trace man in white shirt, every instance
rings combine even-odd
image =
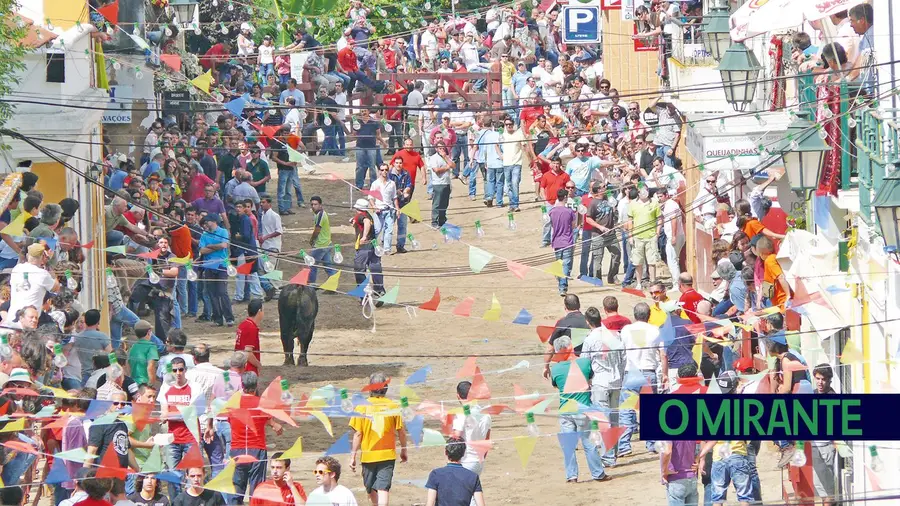
[[[6,321],[11,322],[15,319],[18,311],[25,307],[31,306],[35,307],[40,315],[44,301],[45,296],[48,291],[57,292],[60,288],[60,283],[43,267],[48,259],[45,244],[36,243],[29,246],[27,250],[26,262],[17,264],[12,271],[10,279],[11,292],[10,297],[10,305],[7,316]]]
[[[452,158],[456,165],[453,171],[454,177],[458,177],[461,169],[467,165],[469,161],[468,132],[471,127],[475,125],[475,117],[474,113],[467,109],[465,99],[459,97],[456,102],[456,108],[447,113],[450,117],[450,125],[456,134],[456,143],[453,147],[452,152]]]
[[[209,412],[212,405],[213,400],[224,397],[225,393],[224,371],[210,363],[210,350],[207,344],[200,343],[194,347],[192,354],[196,365],[185,373],[188,383],[191,387],[192,394],[198,397],[203,396],[206,400],[206,408],[205,412]],[[224,466],[224,453],[225,443],[220,433],[216,430],[213,419],[204,414],[199,417],[204,449],[214,469],[218,469]]]
[[[659,328],[649,323],[650,307],[647,303],[641,302],[634,306],[634,322],[622,328],[620,335],[626,350],[628,365],[628,370],[639,370],[654,393],[657,393],[657,385],[659,384],[660,352],[663,348],[663,343],[658,342]],[[620,421],[626,428],[619,441],[630,441],[631,435],[638,426],[634,410],[627,410],[621,414]],[[646,441],[648,451],[654,452],[654,441]],[[640,390],[632,390],[635,395]]]
[[[505,120],[505,128],[501,138],[504,173],[504,193],[509,195],[510,211],[519,212],[519,187],[521,179],[521,171],[527,149],[530,157],[534,159],[534,153],[530,151],[532,147],[521,128],[517,128],[512,120]]]
[[[605,328],[602,324],[602,315],[596,307],[590,307],[584,312],[585,320],[591,329],[582,346],[582,356],[590,358],[593,375],[591,379],[591,395],[592,405],[596,408],[612,410],[609,417],[611,426],[618,426],[618,411],[620,392],[625,374],[626,360],[625,348],[619,336]],[[617,454],[617,448],[609,448],[601,457],[604,466],[615,466]]]
[[[261,215],[259,225],[259,234],[258,241],[261,247],[262,251],[277,255],[282,250],[282,236],[284,232],[281,216],[272,208],[272,197],[262,197],[260,203]],[[264,277],[260,277],[260,282],[262,287],[266,294],[266,301],[270,300],[274,297],[275,288],[269,279]],[[270,256],[270,261],[276,269],[278,260]],[[260,262],[259,266],[265,271],[265,262]]]
[[[388,164],[384,163],[379,166],[377,179],[371,183],[370,191],[380,193],[381,197],[377,198],[371,195],[368,197],[370,204],[376,211],[375,218],[375,235],[376,239],[383,234],[383,249],[386,254],[390,254],[393,236],[393,228],[399,206],[396,185],[389,177],[390,169]]]
[[[680,255],[685,243],[684,216],[680,207],[673,197],[676,193],[669,190],[664,190],[657,193],[661,212],[662,231],[665,233],[666,243],[665,241],[666,262],[669,269],[672,280],[678,279],[680,272]]]
[[[419,55],[423,56],[423,61],[427,68],[434,68],[438,52],[438,43],[436,35],[434,33],[434,25],[429,25],[422,34],[420,40],[420,48]]]
[[[481,441],[490,441],[492,419],[490,415],[481,413],[481,408],[473,403],[469,403],[470,413],[467,417],[464,413],[456,415],[453,421],[452,428],[455,437],[461,438],[468,442]],[[465,455],[460,462],[463,467],[480,475],[483,470],[483,458],[475,445],[467,444]],[[457,397],[465,406],[472,385],[470,381],[462,381],[457,386]]]
[[[352,492],[345,486],[338,484],[341,474],[341,465],[339,461],[333,457],[329,456],[317,458],[314,472],[316,482],[319,486],[309,494],[306,504],[309,506],[359,506]]]

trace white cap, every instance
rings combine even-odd
[[[369,202],[368,200],[364,198],[360,198],[355,202],[354,207],[355,209],[360,210],[368,210],[369,208]]]

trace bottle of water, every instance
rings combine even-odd
[[[542,223],[546,224],[550,223],[550,218],[548,212],[547,206],[545,205],[541,205],[542,219]]]
[[[797,440],[795,450],[790,460],[790,465],[796,467],[802,467],[806,465],[807,459],[805,453],[805,442]]]
[[[231,383],[230,378],[230,371],[223,371],[224,388],[224,392],[225,396],[229,398],[235,394],[235,390]]]
[[[373,239],[371,242],[372,245],[376,256],[381,257],[384,255],[385,251],[378,243],[377,239]]]
[[[539,428],[535,422],[534,414],[529,411],[526,415],[527,431],[529,436],[538,437],[540,434]]]
[[[479,238],[484,238],[485,234],[484,230],[479,219],[475,223],[476,232],[476,236]]]
[[[333,259],[334,263],[338,264],[342,264],[344,259],[343,255],[342,254],[341,246],[335,243],[334,248],[334,252]]]
[[[407,234],[407,238],[410,243],[412,249],[414,250],[418,250],[421,246],[419,242],[414,237],[411,233]]]
[[[54,354],[53,363],[57,368],[61,369],[67,366],[68,361],[63,352],[61,344],[54,344]]]
[[[106,284],[108,288],[115,288],[117,285],[117,280],[113,272],[112,268],[106,268]]]
[[[108,379],[114,380],[124,375],[124,371],[121,365],[119,365],[115,351],[108,354],[110,365],[107,373]]]
[[[149,281],[153,284],[158,284],[160,281],[160,277],[153,269],[152,265],[148,264],[145,268]]]
[[[263,254],[262,257],[262,262],[264,269],[268,272],[275,270],[275,265],[267,254]]]
[[[349,393],[346,388],[342,388],[340,392],[341,402],[341,409],[346,413],[352,412],[354,407],[352,402],[349,397]]]
[[[602,435],[599,429],[599,423],[595,420],[591,420],[591,431],[589,437],[590,441],[598,448],[603,447],[603,440]]]
[[[517,224],[516,224],[514,216],[512,212],[508,212],[508,229],[514,232],[517,228]]]
[[[463,405],[463,413],[465,417],[464,425],[464,429],[466,434],[470,434],[474,430],[476,426],[476,422],[471,412],[471,407],[468,405]]]
[[[445,243],[450,243],[452,239],[451,238],[447,229],[444,225],[440,228],[440,232],[443,238]]]
[[[172,386],[176,384],[176,380],[171,362],[166,363],[166,372],[164,375],[164,381],[167,385]]]
[[[237,274],[237,270],[235,266],[229,261],[226,261],[226,271],[228,276],[231,277],[235,277]]]
[[[26,272],[24,273],[23,274],[23,280],[21,284],[20,285],[20,290],[23,291],[29,291],[31,288],[31,284],[28,278],[28,273]]]
[[[409,406],[409,402],[407,397],[401,397],[400,401],[401,407],[401,416],[404,422],[408,423],[415,418],[415,411]]]
[[[78,288],[78,283],[72,275],[71,270],[65,270],[66,285],[68,289],[73,291]]]
[[[280,383],[281,388],[282,392],[281,397],[281,402],[287,405],[293,404],[294,399],[293,395],[290,393],[288,380],[282,379]]]
[[[197,281],[199,277],[196,271],[194,270],[192,261],[188,261],[186,265],[186,277],[188,281]]]
[[[8,343],[8,334],[0,335],[0,358],[6,360],[12,357],[13,351],[11,347]]]

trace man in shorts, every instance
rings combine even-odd
[[[364,486],[372,504],[388,504],[396,457],[396,437],[400,443],[400,462],[407,462],[407,438],[401,417],[397,415],[385,416],[372,416],[381,412],[397,410],[398,406],[392,401],[385,398],[388,388],[388,379],[382,372],[374,372],[369,379],[369,385],[373,387],[370,393],[369,404],[357,406],[355,410],[366,417],[351,417],[350,428],[354,431],[351,450],[350,469],[355,473],[357,465],[357,454],[362,450],[361,464]],[[373,422],[376,418],[380,419],[380,430],[376,430]]]
[[[628,214],[629,220],[626,224],[626,232],[629,237],[629,243],[631,254],[630,258],[637,271],[637,279],[642,279],[645,265],[649,270],[650,284],[656,282],[656,265],[660,258],[657,244],[658,230],[662,226],[659,219],[660,213],[658,203],[650,201],[648,188],[640,188],[639,193],[639,200],[632,202],[629,207]]]

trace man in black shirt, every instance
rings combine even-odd
[[[120,467],[127,468],[130,464],[133,469],[138,468],[131,452],[127,426],[123,421],[117,419],[112,422],[103,424],[93,424],[90,428],[88,436],[88,453],[95,456],[98,463],[102,463],[103,458],[108,450],[116,452]],[[112,404],[109,412],[117,412],[127,405],[125,393],[115,393],[112,397]],[[85,460],[85,466],[89,466],[93,461],[90,457]]]
[[[172,501],[172,506],[223,506],[226,504],[221,494],[212,490],[203,489],[205,472],[203,468],[192,467],[187,470],[187,475],[188,487]]]
[[[616,209],[610,202],[605,194],[603,185],[599,182],[592,182],[592,198],[585,219],[586,223],[593,227],[593,235],[591,239],[591,249],[594,256],[595,278],[602,279],[603,256],[608,249],[611,255],[611,260],[607,276],[607,284],[615,284],[620,264],[621,253],[619,248],[615,229],[616,223]]]
[[[333,89],[329,94],[326,87],[319,87],[318,94],[316,100],[317,109],[319,112],[316,116],[316,120],[317,128],[323,129],[324,139],[319,155],[339,155],[340,151],[337,142],[337,131],[340,127],[337,113],[339,109],[337,102],[333,98],[335,93]]]
[[[544,377],[549,379],[550,375],[550,361],[554,354],[553,344],[557,338],[564,335],[572,337],[572,333],[571,329],[579,329],[590,330],[584,315],[580,310],[580,301],[577,295],[571,294],[567,294],[563,299],[567,314],[556,323],[555,328],[547,343],[548,348],[548,352],[544,359],[545,363],[544,372]],[[581,344],[573,348],[576,355],[580,354],[581,350]]]

